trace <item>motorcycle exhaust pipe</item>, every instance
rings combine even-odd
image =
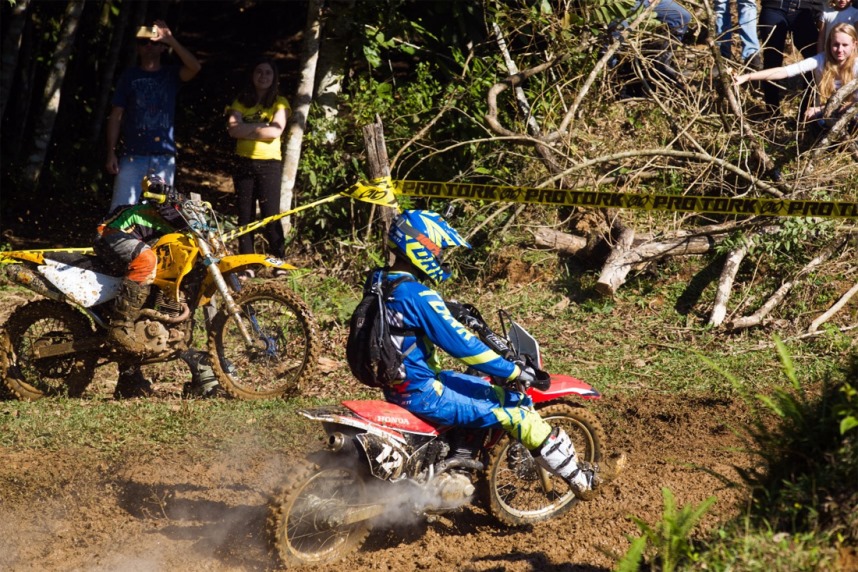
[[[6,267],[6,274],[10,279],[43,296],[50,299],[61,302],[66,302],[66,296],[52,288],[49,285],[42,277],[23,265],[17,264],[13,264]]]
[[[328,440],[325,446],[327,450],[335,453],[352,454],[356,454],[357,452],[353,439],[340,432],[334,432],[329,435]]]

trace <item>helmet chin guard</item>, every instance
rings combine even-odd
[[[391,226],[388,238],[389,245],[398,253],[406,257],[412,265],[425,274],[436,284],[448,279],[451,274],[449,266],[443,263],[443,250],[458,246],[471,247],[438,213],[426,210],[407,210],[397,216]]]

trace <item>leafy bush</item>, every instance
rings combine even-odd
[[[858,376],[858,355],[853,354],[842,371],[842,380],[826,376],[818,391],[809,391],[799,380],[791,356],[784,343],[776,337],[776,345],[788,386],[776,389],[769,395],[750,396],[742,390],[740,383],[729,373],[719,370],[744,396],[752,412],[752,422],[745,430],[746,446],[762,463],[759,470],[738,470],[752,494],[751,516],[757,524],[790,533],[819,532],[838,536],[848,543],[858,542],[858,415],[858,392],[855,387]]]
[[[617,567],[617,572],[632,572],[639,569],[648,544],[653,550],[654,554],[651,559],[651,563],[658,566],[659,571],[670,572],[677,569],[682,564],[697,561],[698,554],[690,537],[691,532],[701,518],[716,500],[714,496],[708,498],[697,505],[687,505],[677,509],[674,494],[667,488],[663,488],[664,509],[661,522],[653,527],[637,517],[631,517],[643,534],[632,541],[631,547]]]

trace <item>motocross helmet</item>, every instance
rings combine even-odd
[[[150,175],[143,178],[143,196],[146,197],[146,193],[151,193],[149,199],[156,205],[156,209],[160,215],[171,225],[178,230],[187,227],[187,222],[181,212],[180,207],[187,199],[184,195],[157,176]]]
[[[438,213],[426,210],[406,210],[395,218],[389,232],[388,243],[398,254],[405,257],[410,263],[436,283],[444,282],[452,275],[449,266],[443,262],[442,250],[457,246],[471,247]]]

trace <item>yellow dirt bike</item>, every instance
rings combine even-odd
[[[176,360],[193,345],[195,315],[206,314],[207,346],[210,362],[221,387],[232,397],[243,399],[273,398],[300,391],[300,382],[314,373],[320,350],[317,327],[309,307],[281,281],[269,280],[243,285],[236,274],[249,267],[295,270],[293,266],[279,259],[259,254],[231,255],[224,243],[231,235],[223,232],[216,212],[208,202],[184,199],[175,204],[189,228],[162,236],[152,247],[158,258],[157,273],[148,298],[134,326],[134,336],[146,347],[144,353],[131,355],[107,338],[113,301],[119,291],[122,278],[88,248],[0,252],[0,264],[10,279],[45,297],[17,307],[0,330],[0,376],[4,385],[19,399],[33,400],[50,395],[80,396],[94,378],[96,368],[112,362],[143,365]],[[173,189],[165,186],[149,187],[146,181],[144,197],[162,203]]]

